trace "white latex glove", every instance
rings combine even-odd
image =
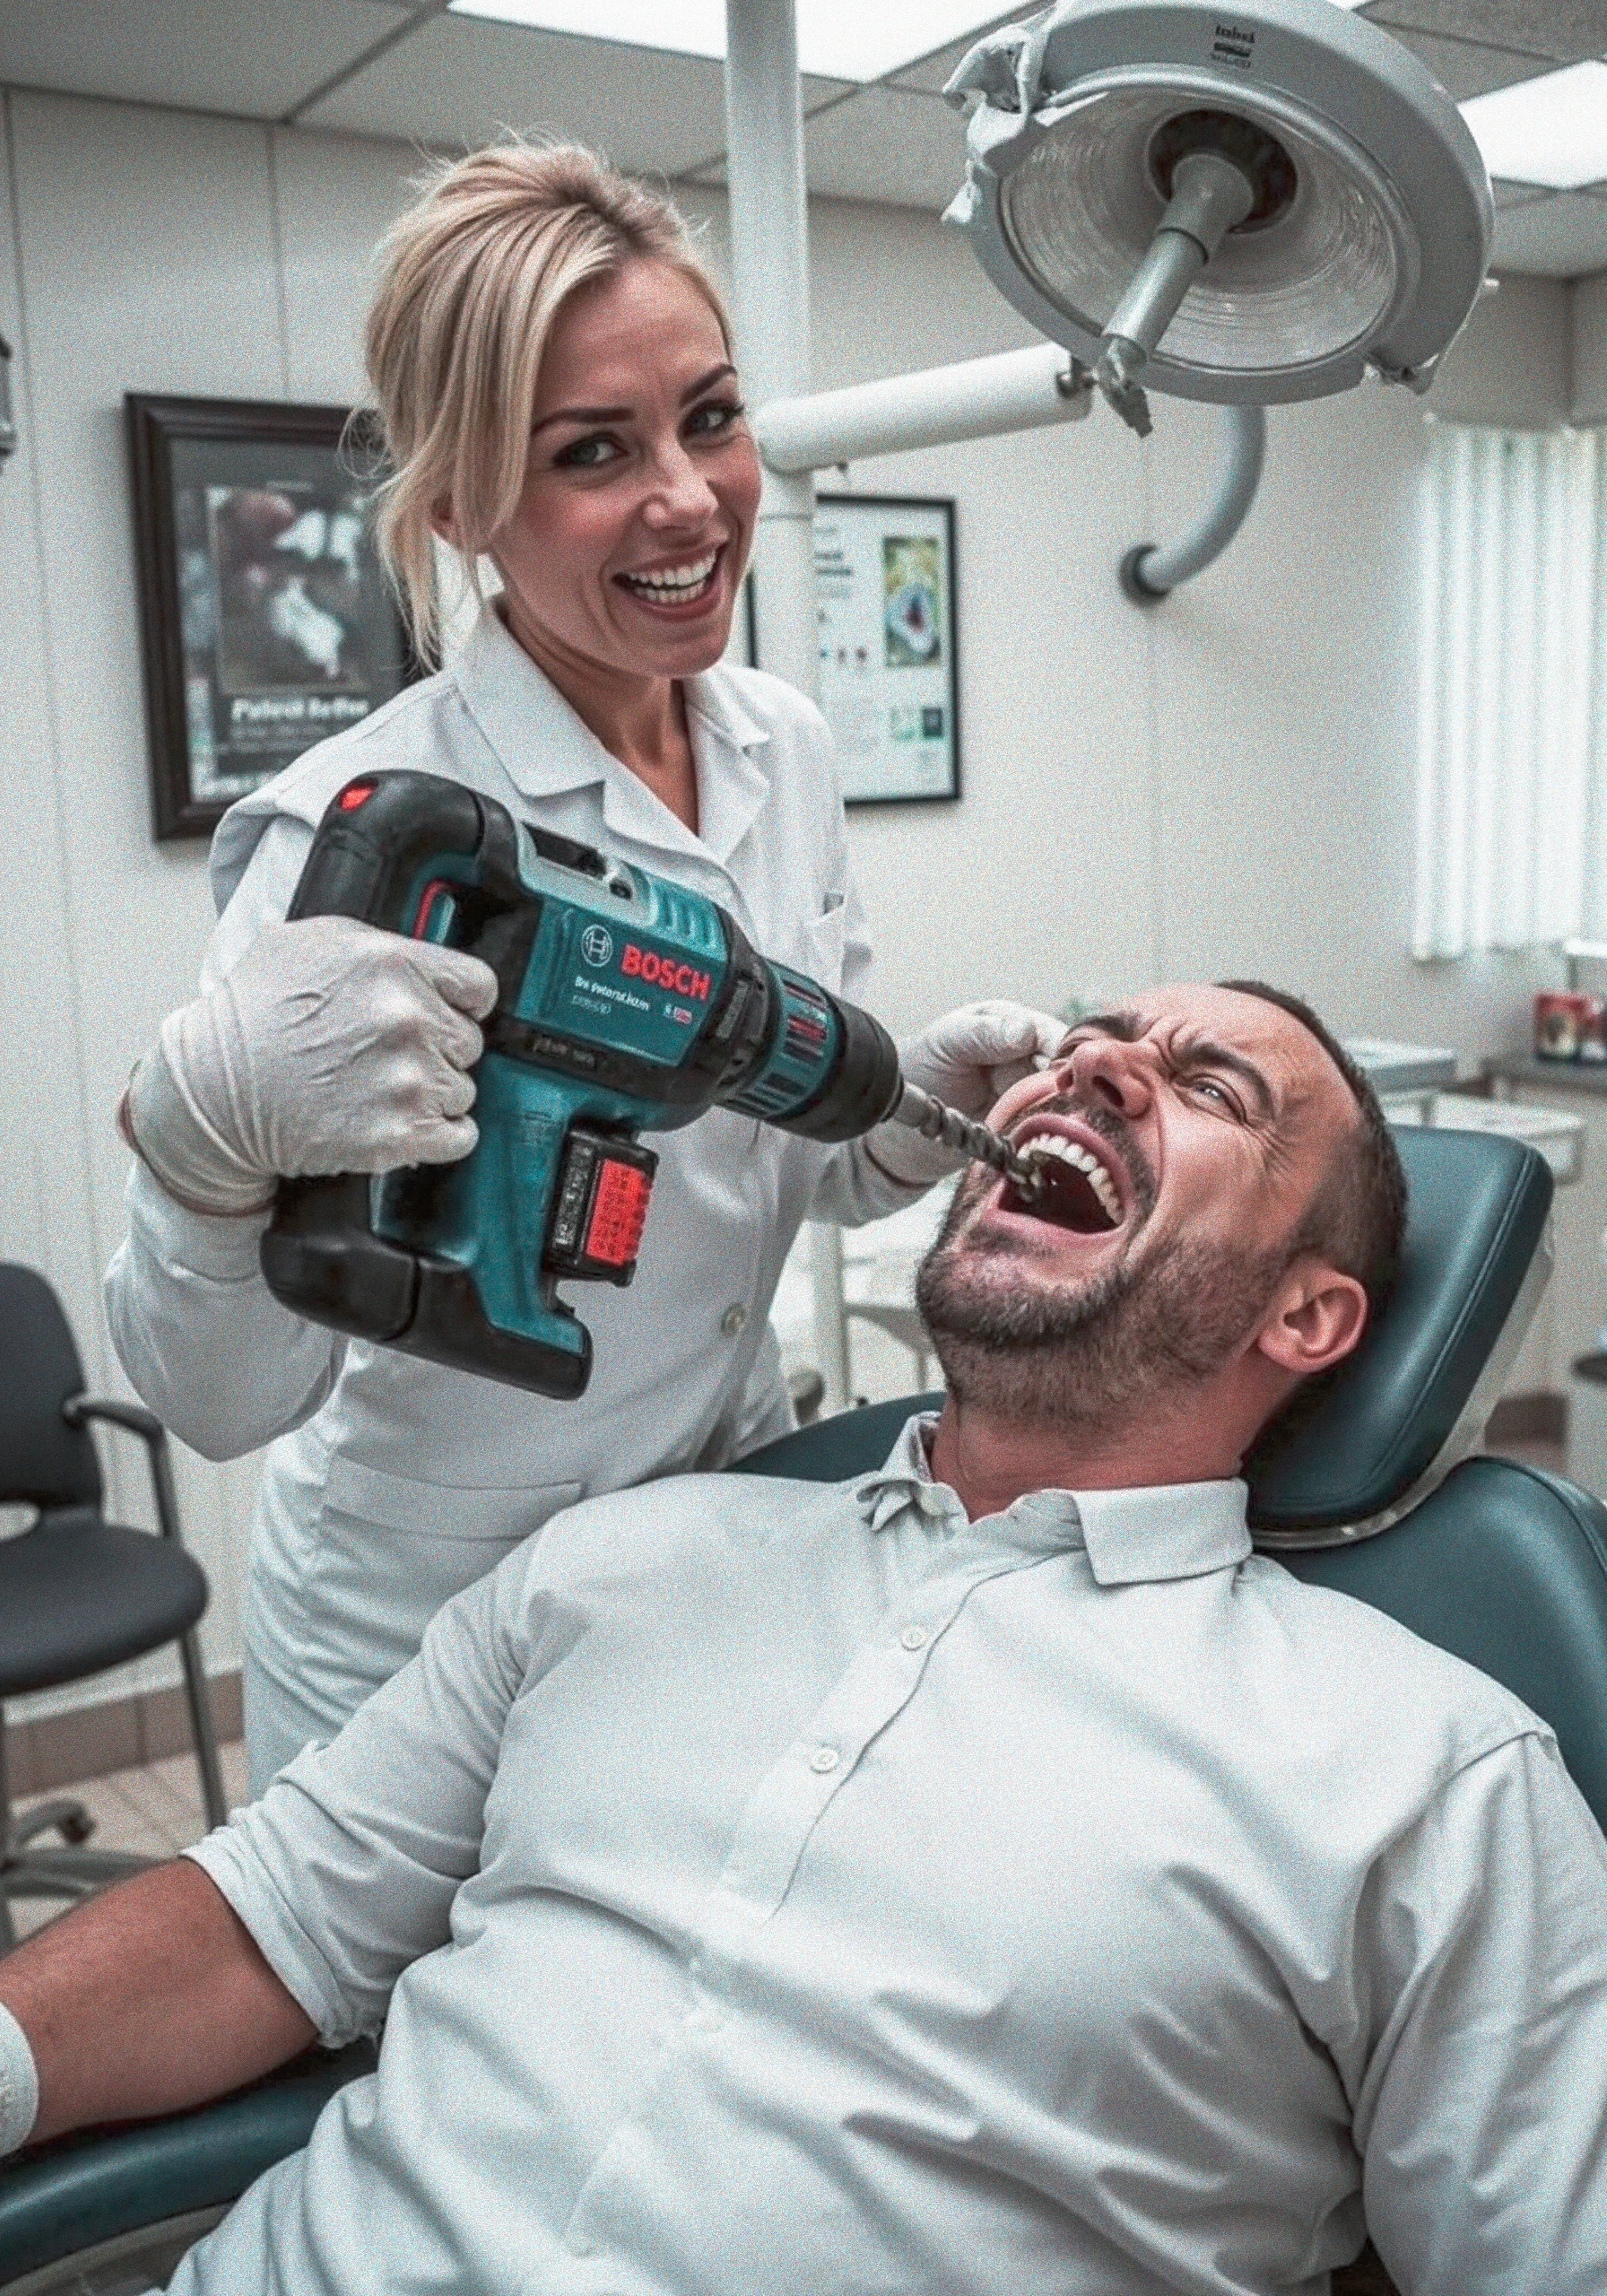
[[[193,1211],[236,1215],[267,1208],[279,1178],[381,1170],[458,1160],[474,1146],[473,1085],[466,1074],[484,1048],[477,1024],[496,1004],[497,977],[482,961],[336,916],[268,926],[217,987],[165,1020],[157,1044],[135,1068],[120,1118],[127,1138],[169,1194]]]
[[[957,1008],[899,1046],[900,1070],[906,1081],[969,1117],[985,1117],[1002,1093],[1055,1053],[1068,1031],[1068,1024],[1053,1015],[1005,1000],[986,1000]],[[924,1138],[914,1130],[890,1121],[867,1135],[866,1146],[874,1162],[889,1175],[913,1187],[925,1187],[964,1166],[965,1155]]]

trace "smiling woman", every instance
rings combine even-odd
[[[113,1334],[135,1387],[184,1439],[214,1458],[268,1446],[253,1538],[246,1619],[246,1727],[254,1787],[345,1716],[414,1652],[431,1613],[571,1500],[683,1468],[717,1466],[791,1423],[768,1310],[788,1248],[805,1216],[854,1223],[897,1208],[954,1165],[952,1152],[904,1131],[829,1148],[717,1110],[656,1141],[660,1169],[635,1283],[587,1301],[596,1368],[580,1402],[552,1404],[300,1322],[266,1291],[257,1250],[280,1177],[450,1162],[474,1144],[475,1074],[498,983],[480,960],[329,918],[283,922],[315,831],[334,795],[359,771],[419,769],[482,791],[521,820],[613,853],[718,900],[760,950],[861,1004],[870,968],[829,734],[812,705],[777,679],[721,663],[755,526],[760,480],[722,306],[673,206],[576,147],[504,144],[439,170],[385,241],[366,353],[388,456],[377,527],[421,655],[439,655],[439,554],[454,554],[482,609],[461,654],[232,810],[213,848],[213,887],[223,912],[196,1002],[171,1017],[132,1081],[123,1122],[140,1159],[130,1184],[130,1232],[108,1280]],[[1061,1037],[1054,1020],[996,1002],[945,1018],[900,1051],[906,1077],[937,1100],[975,1115]]]

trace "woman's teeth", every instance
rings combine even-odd
[[[1113,1226],[1119,1225],[1122,1216],[1121,1196],[1105,1164],[1090,1151],[1058,1134],[1038,1134],[1021,1144],[1021,1153],[1032,1161],[1054,1160],[1069,1165],[1084,1176],[1099,1205]]]
[[[717,550],[696,561],[678,568],[659,570],[647,573],[621,575],[621,583],[637,594],[661,603],[683,603],[707,587],[712,577],[719,554]]]

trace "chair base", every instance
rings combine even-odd
[[[111,1883],[146,1870],[161,1861],[135,1854],[96,1850],[83,1846],[93,1832],[95,1823],[81,1803],[56,1796],[30,1809],[21,1821],[13,1821],[0,1799],[0,1952],[4,1953],[18,1942],[9,1907],[11,1899],[61,1898],[74,1902]],[[62,1835],[61,1846],[28,1847],[50,1831]],[[3,1753],[0,1750],[0,1787],[4,1781]]]

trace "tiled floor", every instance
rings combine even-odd
[[[163,1858],[201,1838],[205,1831],[195,1763],[190,1755],[181,1755],[58,1790],[81,1802],[96,1823],[90,1847]],[[225,1791],[230,1808],[246,1799],[246,1769],[243,1745],[236,1741],[219,1749]],[[13,1900],[13,1916],[19,1934],[24,1935],[64,1909],[63,1900]],[[39,1796],[19,1800],[18,1815],[26,1812]]]

